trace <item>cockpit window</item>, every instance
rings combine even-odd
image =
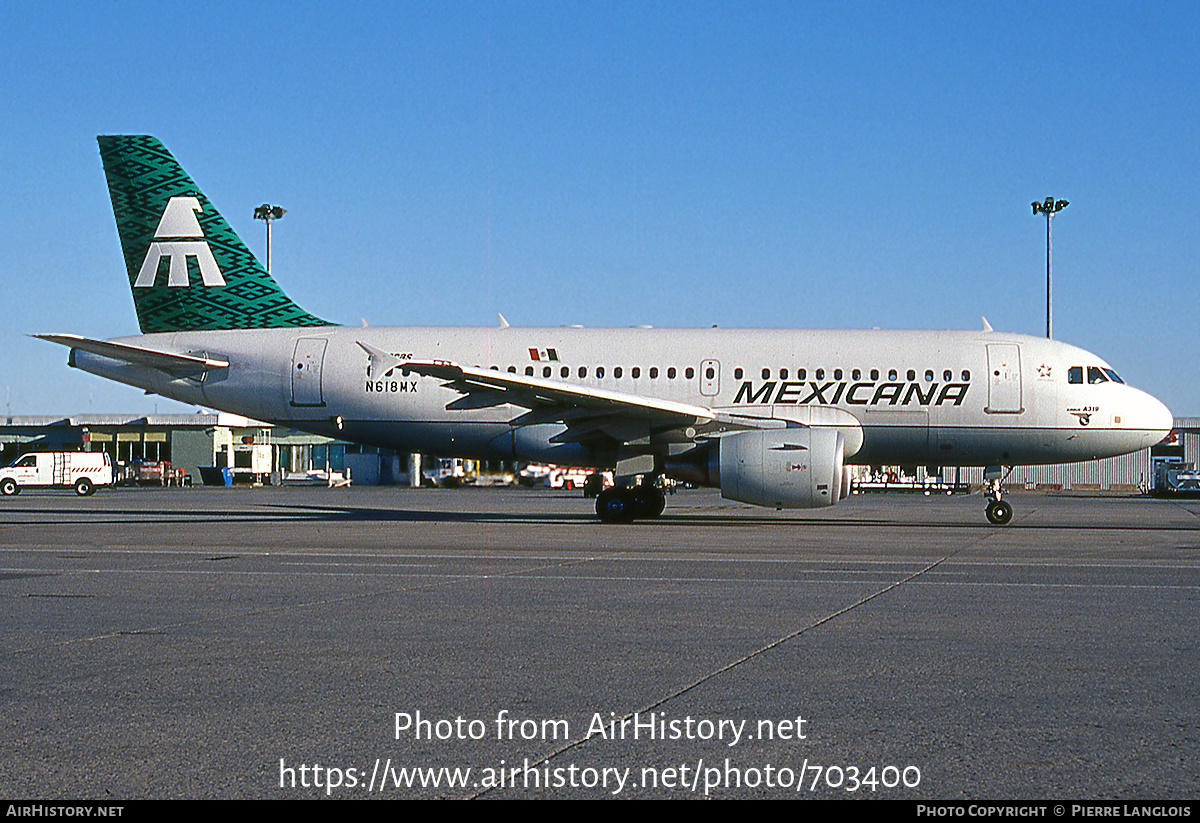
[[[1087,368],[1088,384],[1097,384],[1110,381],[1108,378],[1100,368],[1092,366]]]
[[[1114,370],[1107,368],[1103,369],[1103,371],[1112,381],[1120,384],[1124,384],[1124,382],[1117,374]]]
[[[1075,366],[1068,369],[1068,384],[1083,384],[1083,369],[1079,366]]]

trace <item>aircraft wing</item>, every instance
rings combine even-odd
[[[510,404],[531,409],[543,407],[582,409],[610,413],[614,412],[635,418],[695,425],[715,420],[714,412],[706,407],[575,385],[567,383],[486,369],[462,366],[448,361],[402,361],[398,367],[405,373],[413,372],[446,380],[445,386],[461,392],[467,396],[451,404],[450,408],[476,408],[505,404]]]
[[[393,369],[444,380],[443,386],[463,395],[446,406],[451,411],[510,405],[528,410],[508,421],[514,426],[561,423],[567,426],[566,431],[552,438],[552,442],[648,444],[650,437],[678,431],[671,441],[689,441],[729,430],[784,427],[786,423],[749,414],[730,414],[697,405],[602,389],[437,360],[427,361],[403,360],[360,341],[358,345],[369,354],[371,374],[383,375]]]
[[[70,334],[35,334],[34,337],[121,361],[147,366],[168,372],[193,373],[228,367],[229,362],[204,356],[184,355],[159,351],[130,345],[98,340]]]

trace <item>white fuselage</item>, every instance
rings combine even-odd
[[[176,354],[200,355],[229,362],[227,367],[187,378],[81,351],[72,353],[76,367],[175,399],[349,440],[400,450],[485,459],[528,459],[567,465],[614,466],[619,455],[591,444],[551,441],[568,428],[562,422],[511,424],[525,409],[503,404],[474,408],[446,408],[464,396],[438,378],[390,369],[385,375],[368,374],[369,358],[360,342],[405,360],[451,362],[623,394],[701,406],[730,415],[836,428],[846,433],[846,461],[857,464],[1011,465],[1081,461],[1132,452],[1157,443],[1171,429],[1171,413],[1154,397],[1110,378],[1107,363],[1081,349],[1051,340],[991,331],[831,331],[691,329],[320,327],[316,328],[186,332],[125,338],[113,341]],[[1071,369],[1086,377],[1071,383]],[[1105,379],[1090,383],[1089,370]]]

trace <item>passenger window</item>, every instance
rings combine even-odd
[[[614,367],[613,374],[614,374],[614,378],[619,379],[622,377],[623,371],[622,367]]]
[[[896,381],[898,378],[898,371],[895,369],[890,369],[888,373],[888,379],[891,381]]]
[[[933,370],[929,369],[930,370],[926,370],[924,378],[926,382],[932,382],[934,379],[934,374]]]
[[[947,382],[952,381],[952,370],[946,369],[943,374],[943,380]]]
[[[761,373],[763,380],[770,380],[770,369],[764,368]]]
[[[508,366],[507,368],[507,372],[510,373],[515,374],[517,370],[515,366]]]
[[[1082,367],[1078,366],[1068,368],[1068,384],[1083,384],[1083,372]]]
[[[596,369],[596,375],[598,379],[603,379],[605,372],[605,368],[602,366],[597,366]]]
[[[779,380],[787,380],[788,376],[788,370],[785,368],[781,368],[779,371]]]
[[[526,376],[534,376],[534,367],[528,365],[525,369]]]
[[[843,377],[843,371],[840,369],[835,369],[833,375],[834,380],[838,380],[840,381]]]
[[[563,366],[560,372],[562,378],[565,378],[569,377],[569,371],[570,373],[569,367]]]
[[[685,371],[685,378],[689,380],[693,378],[695,373],[694,368],[688,366]]]
[[[823,380],[825,376],[825,370],[820,368],[815,371],[815,378],[818,380]]]
[[[587,368],[584,366],[580,366],[578,369],[578,374],[579,378],[586,378],[587,374]]]
[[[649,371],[649,377],[652,379],[658,379],[659,369],[656,367],[651,367]]]
[[[962,379],[965,383],[970,381],[970,374],[969,370],[962,370]]]
[[[706,379],[712,380],[715,376],[715,371],[712,367],[707,367],[705,375]]]
[[[853,369],[851,375],[851,379],[856,381],[861,379],[861,369]]]
[[[631,377],[635,379],[640,378],[641,372],[640,367],[631,367]]]
[[[798,369],[797,376],[797,380],[803,381],[807,379],[807,374],[806,369]]]
[[[667,371],[667,377],[670,379],[675,379],[677,372],[675,367],[669,367]],[[741,372],[740,368],[738,371]]]
[[[1100,368],[1094,367],[1088,367],[1087,371],[1088,381],[1089,384],[1097,384],[1105,382],[1108,382],[1108,379],[1104,374]]]
[[[743,377],[743,369],[740,367],[734,369],[734,378],[740,381]],[[673,370],[672,368],[669,372],[669,377],[674,377]]]
[[[870,372],[870,381],[877,381],[879,378],[879,373],[878,369],[872,369]]]
[[[907,381],[915,381],[916,377],[916,373],[915,370],[909,369],[906,374]]]
[[[543,377],[548,378],[552,376],[552,371],[551,367],[547,366],[543,368]]]

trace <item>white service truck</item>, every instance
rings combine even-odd
[[[97,486],[113,484],[112,464],[109,455],[104,452],[37,452],[23,455],[10,465],[0,470],[0,493],[6,496],[18,494],[22,487],[52,487],[73,488],[76,493],[83,496],[92,494]]]

